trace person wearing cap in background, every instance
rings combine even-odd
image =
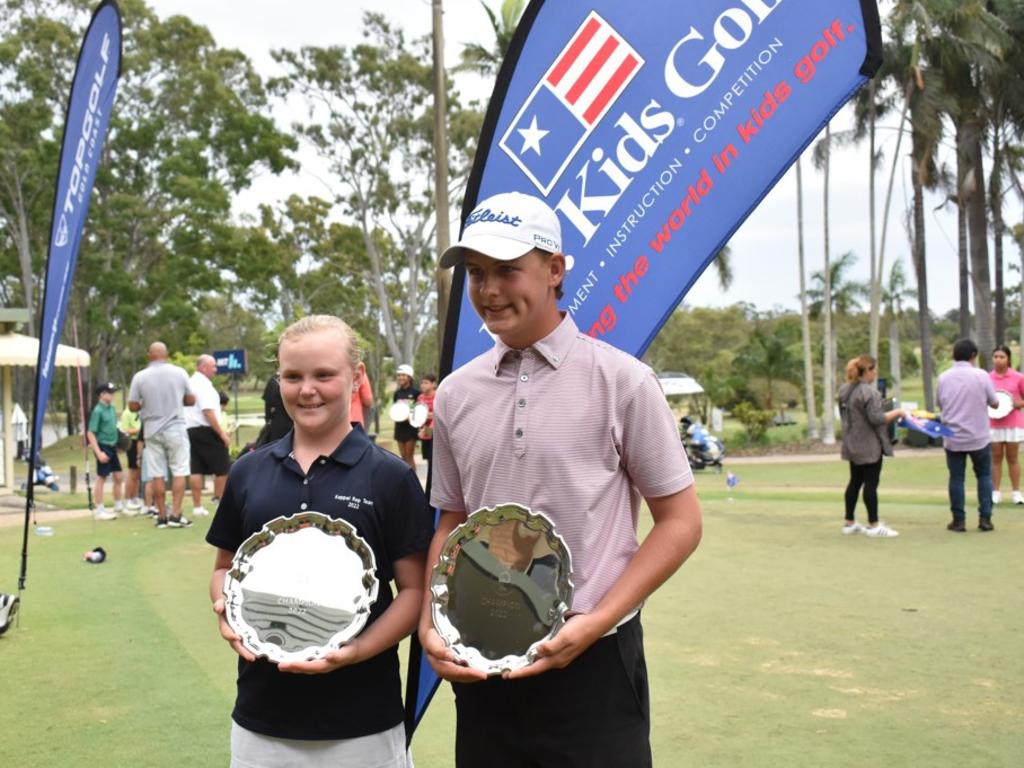
[[[414,384],[414,370],[411,365],[403,364],[398,366],[396,375],[397,383],[396,389],[393,395],[393,402],[405,401],[410,415],[421,392]],[[417,430],[407,419],[402,421],[396,421],[394,428],[394,438],[399,448],[400,456],[412,469],[416,470],[415,457],[415,449],[417,438]]]
[[[122,469],[117,451],[118,430],[116,413],[112,403],[113,395],[117,390],[117,386],[109,381],[97,387],[97,402],[90,415],[87,430],[87,441],[95,456],[97,464],[95,490],[94,496],[96,503],[94,514],[95,520],[114,520],[123,509],[122,494]],[[112,512],[107,510],[104,505],[105,480],[113,475],[113,489],[114,508]]]
[[[461,241],[442,254],[442,268],[464,261],[469,299],[495,340],[494,347],[451,373],[438,387],[434,410],[432,506],[442,509],[427,561],[433,567],[447,536],[477,508],[515,502],[548,516],[571,550],[575,589],[569,620],[552,640],[539,644],[536,660],[525,668],[492,678],[459,662],[432,625],[428,595],[421,614],[419,638],[433,670],[453,683],[457,706],[456,759],[457,766],[650,766],[649,699],[639,613],[644,601],[695,551],[701,536],[701,507],[673,416],[653,371],[633,357],[580,332],[570,315],[557,308],[567,267],[557,215],[540,198],[509,192],[482,201],[466,220]],[[643,498],[655,523],[641,545],[635,535]]]

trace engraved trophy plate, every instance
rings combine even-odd
[[[308,510],[293,516],[274,518],[240,545],[224,581],[225,619],[249,650],[274,662],[312,660],[342,646],[364,627],[378,592],[374,553],[348,522]]]
[[[434,626],[456,655],[470,666],[494,675],[528,666],[534,659],[536,645],[554,636],[564,624],[572,599],[571,557],[567,546],[548,517],[517,504],[505,504],[476,511],[447,538],[431,576],[431,610]]]

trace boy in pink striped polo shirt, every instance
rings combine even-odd
[[[443,510],[427,560],[432,567],[447,536],[476,508],[514,502],[546,513],[571,549],[575,587],[571,618],[552,640],[539,646],[537,660],[526,668],[492,678],[459,663],[432,626],[427,601],[418,633],[428,659],[439,676],[453,682],[457,707],[456,761],[458,766],[642,766],[650,764],[648,691],[639,612],[645,599],[680,567],[697,546],[701,535],[701,507],[672,415],[653,371],[633,357],[580,332],[570,316],[557,309],[566,269],[558,217],[542,200],[521,193],[505,193],[483,200],[469,217],[460,242],[442,254],[442,267],[464,261],[471,303],[495,338],[495,347],[453,372],[439,387],[435,403],[432,505]],[[641,545],[635,535],[642,498],[647,502],[655,524]]]

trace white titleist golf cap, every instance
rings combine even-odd
[[[561,252],[561,233],[559,220],[555,212],[540,198],[518,192],[510,192],[495,195],[480,202],[466,220],[461,240],[447,249],[442,255],[440,265],[444,268],[453,267],[463,259],[467,251],[474,251],[501,261],[509,261],[520,257],[536,248],[549,252]]]
[[[411,379],[414,375],[414,370],[412,366],[408,364],[402,364],[397,367],[396,375],[408,375]]]

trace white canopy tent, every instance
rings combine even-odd
[[[39,348],[38,339],[8,330],[14,323],[27,321],[27,312],[16,314],[19,310],[3,310],[0,317],[0,382],[2,417],[2,462],[0,466],[0,492],[11,492],[15,485],[14,462],[16,447],[13,425],[13,383],[12,370],[14,366],[35,366],[38,360]],[[54,364],[61,367],[74,366],[89,367],[91,355],[80,349],[65,345],[58,345]]]

